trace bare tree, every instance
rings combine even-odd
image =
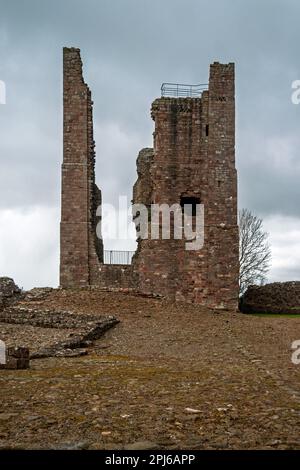
[[[263,284],[266,279],[266,275],[269,269],[271,260],[271,249],[268,240],[269,234],[263,230],[263,220],[255,216],[247,209],[242,209],[239,213],[239,250],[240,272],[239,276],[240,292],[242,295],[249,285],[254,284]]]

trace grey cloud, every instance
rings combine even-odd
[[[62,158],[62,46],[80,46],[84,65],[84,76],[93,93],[97,160],[97,180],[103,191],[104,201],[116,201],[118,193],[131,195],[131,188],[135,178],[135,160],[140,147],[151,145],[153,126],[150,115],[150,103],[160,94],[160,86],[163,81],[195,83],[207,82],[209,64],[215,60],[223,62],[232,61],[236,63],[237,139],[237,163],[239,171],[239,206],[248,207],[265,217],[272,214],[292,215],[299,218],[299,131],[300,107],[291,103],[291,82],[300,78],[298,55],[300,5],[298,0],[255,0],[244,2],[237,0],[88,0],[29,0],[25,2],[0,0],[0,80],[5,80],[7,87],[7,105],[0,105],[0,208],[13,208],[17,210],[39,206],[60,208],[60,166]],[[287,154],[287,163],[278,157],[278,149],[269,142],[280,142],[280,138],[287,145],[277,147]]]
[[[296,60],[298,29],[297,21],[300,5],[295,1],[264,1],[240,2],[236,0],[214,1],[175,0],[162,2],[158,0],[98,1],[91,0],[84,3],[74,0],[43,2],[36,0],[1,2],[0,32],[4,40],[0,49],[1,63],[0,75],[8,84],[8,106],[1,108],[1,130],[23,143],[22,162],[19,150],[5,146],[1,148],[2,173],[6,174],[1,186],[5,192],[1,204],[20,205],[20,197],[5,197],[6,189],[17,184],[24,204],[32,204],[39,193],[43,204],[57,204],[59,200],[57,177],[61,156],[61,46],[76,45],[82,48],[85,77],[92,90],[95,103],[94,116],[100,129],[109,122],[117,123],[127,134],[141,136],[151,144],[152,123],[149,113],[150,103],[160,92],[159,88],[162,81],[206,82],[208,77],[208,64],[216,59],[222,61],[235,60],[237,68],[237,139],[239,152],[236,157],[241,170],[239,179],[245,195],[242,205],[251,205],[253,177],[247,177],[256,171],[251,165],[252,157],[248,151],[248,143],[243,140],[244,131],[263,132],[266,139],[289,132],[298,132],[299,110],[290,102],[290,83],[297,78],[298,69]],[[278,192],[278,185],[272,185],[272,168],[266,168],[268,193],[258,191],[266,210],[284,212],[286,205],[281,206],[269,194]],[[133,180],[135,155],[124,152],[114,173],[115,178],[120,171],[125,184],[119,190],[124,193],[126,183]],[[13,160],[13,167],[24,168],[26,183],[4,171],[7,159]],[[102,144],[100,131],[95,133],[104,182],[109,179],[105,167],[112,169],[101,153]],[[27,121],[35,125],[37,130],[34,143],[28,143],[24,135]],[[261,151],[263,163],[264,140],[262,140]],[[286,183],[294,187],[294,177]],[[21,105],[25,94],[28,103]],[[110,194],[110,188],[103,189]]]

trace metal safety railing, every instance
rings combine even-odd
[[[208,88],[208,84],[199,84],[195,85],[183,84],[167,83],[163,83],[161,87],[161,97],[197,97],[201,96],[202,92]]]
[[[130,265],[132,260],[133,254],[134,256],[135,251],[128,251],[108,250],[104,250],[104,264],[115,264]]]

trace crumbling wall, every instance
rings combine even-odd
[[[97,220],[95,212],[101,198],[101,191],[96,187],[94,170],[95,160],[93,133],[92,106],[91,93],[88,87],[84,82],[82,74],[82,63],[79,49],[73,48],[63,48],[63,61],[64,95],[63,99],[64,111],[64,135],[62,177],[62,186],[60,248],[60,285],[64,287],[89,285],[93,282],[97,272],[99,263],[103,260],[103,247],[100,239],[96,241],[96,228]]]
[[[64,48],[63,53],[64,101],[64,137],[62,175],[61,226],[60,243],[60,286],[65,287],[76,287],[94,285],[105,287],[136,287],[130,266],[112,266],[103,264],[103,244],[100,233],[95,231],[101,217],[95,213],[102,202],[101,192],[95,183],[95,144],[93,136],[93,104],[90,91],[83,79],[80,50],[75,48]]]
[[[300,281],[292,281],[288,282],[278,282],[267,284],[263,286],[249,286],[247,290],[241,298],[240,301],[240,310],[244,313],[258,313],[281,314],[300,314]]]
[[[137,162],[138,179],[133,188],[133,202],[144,204],[150,213],[151,204],[180,204],[184,198],[191,198],[204,205],[204,246],[199,250],[186,250],[186,239],[174,240],[174,227],[171,221],[171,239],[138,238],[138,247],[131,266],[109,266],[103,264],[103,244],[96,234],[97,219],[96,210],[101,201],[101,193],[95,184],[94,166],[95,162],[91,94],[82,77],[82,65],[79,49],[64,47],[64,156],[62,168],[62,203],[60,285],[64,287],[95,285],[106,287],[134,288],[145,294],[163,295],[172,299],[200,303],[212,307],[236,308],[238,300],[238,237],[237,214],[237,178],[235,166],[235,131],[234,64],[212,64],[210,68],[209,88],[198,98],[159,98],[153,102],[151,112],[155,124],[154,149],[143,149],[140,153]]]
[[[8,277],[0,277],[0,310],[17,301],[21,299],[23,295],[21,289],[15,284],[14,280]]]
[[[145,148],[140,151],[136,162],[138,178],[133,187],[133,195],[132,202],[134,205],[143,204],[147,208],[148,214],[148,219],[150,220],[152,198],[153,186],[152,176],[151,172],[153,164],[154,151],[153,148]],[[141,238],[138,234],[139,228],[139,220],[140,212],[137,212],[137,214],[133,214],[133,220],[135,223],[137,230],[137,250],[133,257],[132,262],[137,272],[137,260],[141,260],[139,253],[143,246],[143,242]],[[136,276],[138,283],[140,276]],[[150,235],[148,230],[148,235]]]
[[[133,268],[139,275],[139,286],[142,292],[156,293],[178,300],[200,303],[213,307],[237,308],[238,298],[238,238],[237,215],[237,178],[235,166],[234,65],[214,63],[210,69],[209,88],[198,98],[161,98],[153,101],[151,113],[155,122],[154,143],[154,154],[145,165],[142,153],[138,159],[138,179],[134,188],[133,201],[171,205],[180,203],[183,198],[191,198],[204,204],[204,247],[200,250],[186,250],[185,239],[179,240],[147,239],[139,241],[138,250],[133,260]],[[141,163],[147,176],[140,171]],[[171,237],[173,232],[171,222]]]
[[[137,170],[138,178],[134,185],[133,190],[133,203],[137,204],[141,203],[148,207],[151,205],[151,201],[153,188],[153,184],[151,172],[153,161],[154,153],[153,148],[143,148],[139,153],[137,160]]]

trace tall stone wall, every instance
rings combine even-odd
[[[237,174],[235,166],[235,87],[234,64],[223,64],[215,63],[210,66],[208,110],[209,129],[208,146],[208,184],[206,225],[208,229],[207,237],[208,249],[208,283],[209,295],[213,302],[218,305],[237,306],[239,287],[238,283],[239,267],[239,237],[237,219]]]
[[[82,62],[80,56],[80,50],[75,48],[63,48],[63,74],[64,86],[63,105],[64,109],[63,114],[64,125],[63,130],[62,198],[61,203],[60,254],[60,285],[64,287],[85,286],[93,283],[99,269],[99,264],[103,259],[103,249],[101,241],[96,238],[96,228],[97,220],[95,211],[101,200],[101,191],[96,187],[94,169],[95,159],[93,133],[92,106],[91,94],[89,88],[84,82],[82,74]]]

